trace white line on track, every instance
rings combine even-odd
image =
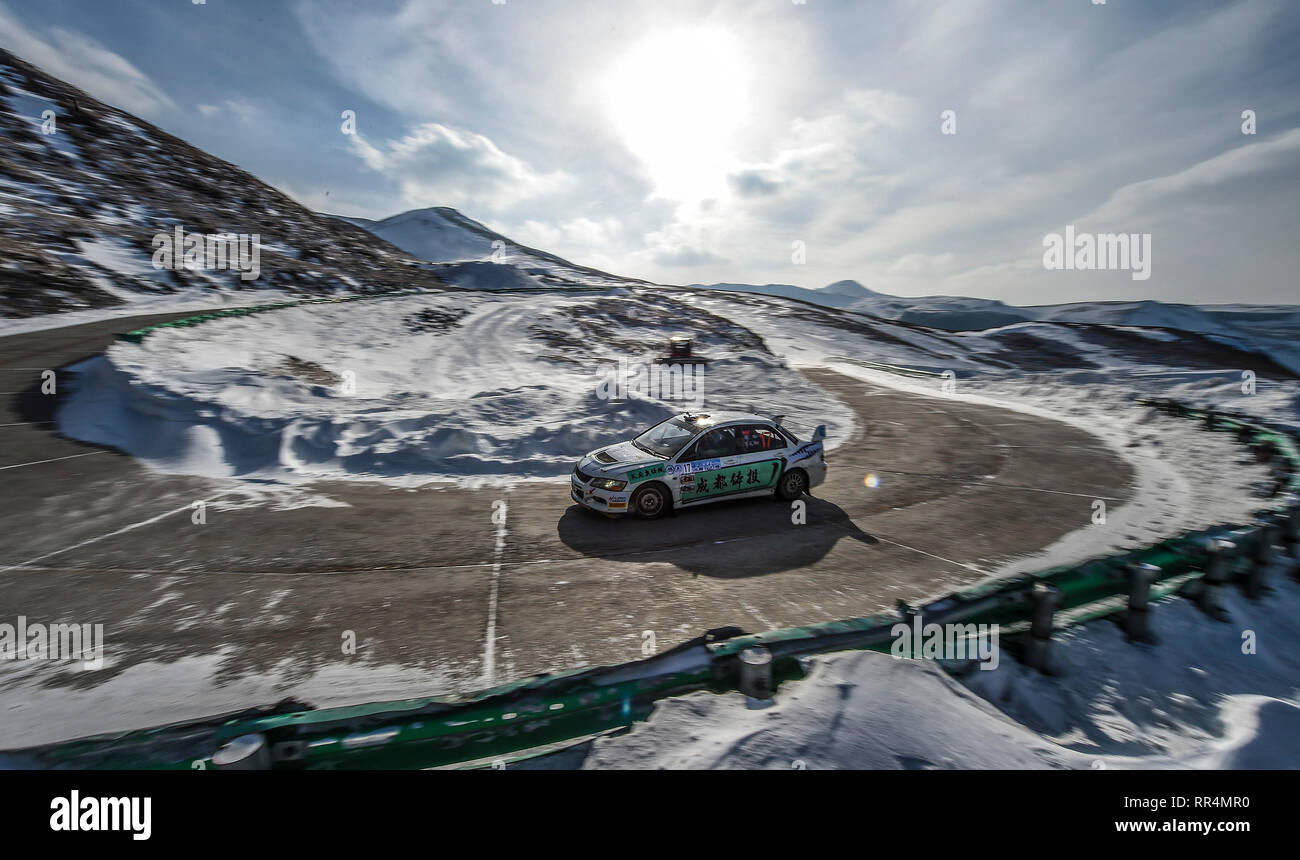
[[[109,453],[108,451],[94,451],[92,452],[31,462],[4,466],[0,466],[0,471],[54,462],[83,457]]]
[[[131,531],[160,521],[183,511],[192,510],[193,504],[188,502],[185,506],[127,526],[106,534],[83,541],[77,544],[36,557],[22,563],[0,568],[0,573],[22,568],[28,567],[37,562]]]
[[[959,562],[904,544],[900,543],[884,538],[873,532],[871,536],[882,542],[936,559],[970,571],[983,574],[987,572],[977,566],[972,564]]]

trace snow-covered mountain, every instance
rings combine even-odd
[[[736,283],[694,284],[691,288],[751,293],[794,299],[833,308],[851,308],[860,301],[868,301],[882,295],[868,289],[856,281],[850,280],[842,280],[817,290],[809,289],[787,284],[774,284],[756,285]]]
[[[1300,305],[1193,305],[1146,300],[1138,301],[1088,302],[1033,306],[1016,306],[989,299],[954,296],[899,297],[875,292],[854,281],[840,281],[817,290],[782,284],[753,285],[724,283],[694,286],[706,289],[752,293],[796,299],[827,307],[856,312],[880,318],[954,332],[982,332],[1025,323],[1049,323],[1158,329],[1194,333],[1245,351],[1263,353],[1292,371],[1300,374]]]
[[[379,221],[357,218],[340,218],[364,229],[416,257],[434,264],[434,270],[452,285],[474,289],[511,289],[556,286],[609,286],[642,284],[646,281],[617,276],[571,262],[555,255],[520,244],[449,207],[435,207],[408,211]]]

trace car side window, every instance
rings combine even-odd
[[[695,443],[683,460],[684,461],[710,459],[731,456],[736,452],[736,439],[732,428],[716,428],[709,431]]]
[[[786,444],[783,438],[770,427],[762,425],[746,425],[736,428],[737,446],[737,453],[741,455],[769,451],[783,448]]]

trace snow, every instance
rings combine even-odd
[[[486,228],[479,232],[451,220],[437,209],[426,209],[400,214],[378,222],[361,219],[343,219],[374,233],[389,242],[419,258],[433,262],[449,262],[469,260],[486,260],[492,255],[494,238]]]
[[[0,319],[0,337],[51,330],[60,328],[152,314],[193,312],[197,313],[234,307],[249,307],[298,300],[302,297],[280,290],[259,289],[255,292],[200,290],[196,289],[174,293],[154,295],[131,293],[129,303],[113,307],[64,312],[24,318]],[[111,282],[106,279],[99,282],[104,288],[124,294],[128,291],[115,289]]]
[[[131,246],[123,240],[110,237],[97,237],[93,239],[75,239],[74,243],[81,258],[90,263],[118,274],[134,277],[139,277],[167,282],[166,272],[153,266],[151,256]],[[138,295],[127,291],[121,291],[118,295]]]
[[[590,769],[974,769],[997,768],[1144,769],[1300,768],[1300,647],[1294,620],[1300,609],[1300,585],[1286,574],[1295,564],[1278,563],[1269,575],[1274,592],[1253,603],[1232,589],[1224,596],[1231,623],[1214,622],[1187,600],[1176,598],[1154,604],[1153,628],[1162,641],[1155,646],[1128,644],[1118,626],[1105,619],[1056,633],[1054,651],[1060,674],[1046,677],[1008,658],[991,671],[974,670],[961,678],[950,677],[936,662],[901,660],[876,652],[846,652],[809,659],[806,678],[782,685],[770,707],[754,710],[740,694],[697,693],[660,702],[647,722],[634,726],[629,734],[596,740],[582,767]],[[1257,653],[1245,653],[1243,631],[1256,635]]]
[[[418,668],[365,662],[327,662],[304,679],[301,670],[288,660],[235,678],[227,677],[226,663],[238,660],[239,648],[229,645],[210,655],[136,664],[90,689],[41,684],[40,661],[11,661],[6,668],[6,719],[0,722],[0,750],[15,749],[93,735],[199,719],[285,698],[285,689],[292,687],[293,695],[321,707],[353,705],[358,702],[391,700],[411,695],[414,690],[425,696],[454,694],[447,667]],[[105,667],[110,670],[115,663],[111,644],[105,646]],[[20,765],[0,755],[0,769]],[[183,622],[177,622],[177,633],[183,635]]]
[[[937,382],[923,382],[844,363],[831,363],[838,372],[893,389],[960,402],[982,404],[1059,421],[1095,435],[1134,469],[1134,489],[1125,504],[1107,504],[1104,523],[1088,525],[1068,534],[1050,546],[1000,566],[994,576],[1039,570],[1097,555],[1135,549],[1186,531],[1249,519],[1250,513],[1266,505],[1259,492],[1266,486],[1268,473],[1229,434],[1206,432],[1195,422],[1168,416],[1132,404],[1132,395],[1143,388],[1154,395],[1149,377],[1110,379],[1101,383],[1090,373],[1047,374],[1031,379],[981,378],[961,382],[953,394],[939,394]],[[1211,390],[1203,379],[1181,387],[1180,394]],[[1090,523],[1092,498],[1081,498],[1080,521]]]
[[[853,281],[840,281],[816,291],[786,284],[753,285],[725,283],[698,286],[713,290],[743,292],[791,298],[880,318],[956,332],[983,332],[1020,323],[1082,323],[1128,327],[1154,339],[1173,339],[1168,330],[1200,333],[1246,350],[1263,353],[1291,371],[1300,372],[1300,307],[1293,305],[1190,305],[1149,300],[1122,302],[1088,302],[1035,306],[1011,306],[996,300],[954,296],[897,297],[875,292]]]
[[[449,293],[297,307],[153,333],[142,344],[120,343],[81,367],[60,419],[60,430],[73,438],[121,448],[162,472],[293,481],[360,479],[407,486],[446,480],[469,484],[561,479],[590,450],[637,433],[692,404],[649,398],[617,402],[600,398],[602,383],[622,359],[648,365],[663,343],[657,320],[666,307],[655,294],[497,296],[490,293]],[[831,449],[850,432],[853,413],[783,362],[746,341],[744,328],[720,328],[704,379],[705,407],[784,412],[808,424],[827,424]],[[707,355],[711,338],[700,338],[699,349]]]
[[[466,262],[439,267],[438,271],[447,283],[460,288],[475,290],[525,289],[538,289],[546,286],[516,266],[491,262]]]

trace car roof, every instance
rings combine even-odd
[[[775,424],[772,418],[766,417],[751,413],[732,411],[704,411],[699,413],[682,413],[679,417],[699,415],[707,417],[710,426],[742,422],[749,423]]]

